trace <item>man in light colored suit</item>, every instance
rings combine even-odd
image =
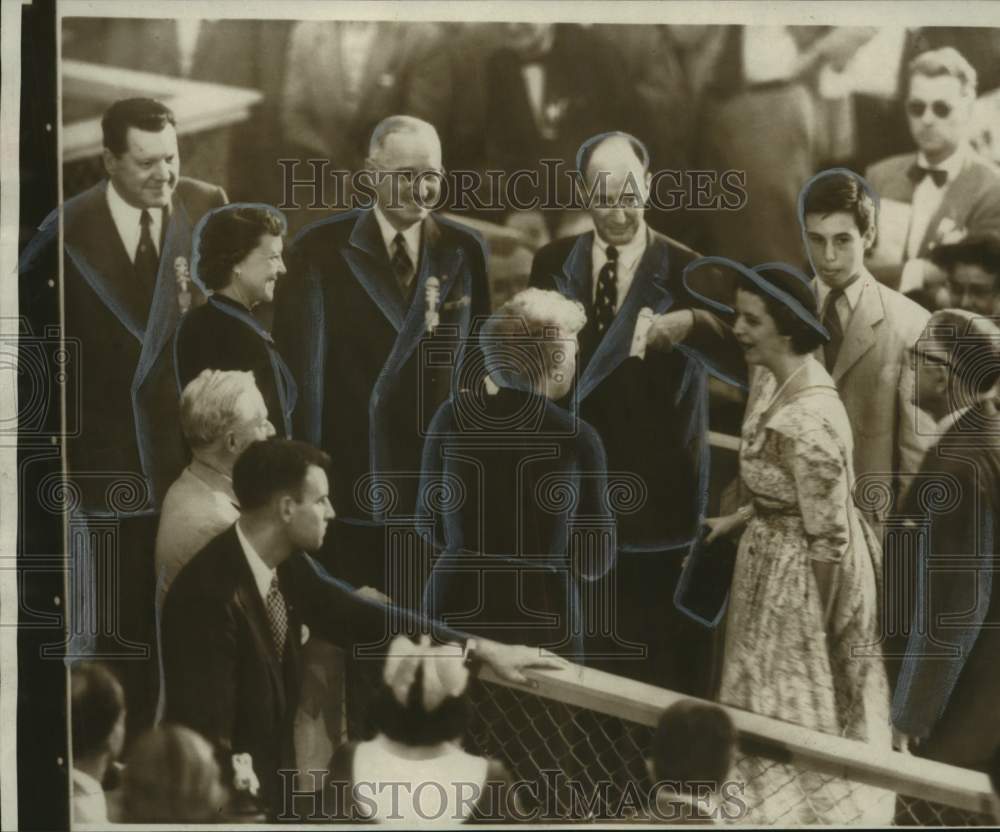
[[[880,475],[889,481],[894,495],[899,493],[898,474],[915,472],[921,463],[930,434],[911,398],[912,375],[908,370],[908,353],[925,326],[929,314],[917,304],[875,280],[864,264],[864,256],[875,238],[876,209],[868,184],[855,173],[841,168],[824,171],[809,181],[800,195],[799,212],[806,247],[814,273],[822,321],[832,337],[819,356],[834,379],[850,419],[854,436],[854,463],[856,475]],[[861,505],[873,519],[881,519],[884,508]]]
[[[968,143],[976,96],[977,72],[956,49],[948,47],[922,53],[910,63],[906,107],[908,122],[918,152],[889,157],[873,165],[865,175],[881,199],[911,207],[901,258],[884,239],[873,252],[872,270],[883,283],[913,296],[928,307],[946,278],[944,272],[931,261],[929,254],[939,243],[952,242],[965,234],[1000,229],[1000,171],[988,160],[978,155]],[[889,223],[888,205],[883,207],[881,223]],[[899,236],[882,227],[879,237]]]

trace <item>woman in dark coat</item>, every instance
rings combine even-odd
[[[258,304],[273,301],[275,283],[285,272],[282,254],[286,220],[276,208],[260,204],[238,203],[208,213],[195,230],[194,276],[210,296],[207,303],[190,311],[181,321],[175,336],[174,347],[178,386],[181,390],[204,369],[252,371],[266,403],[270,420],[280,435],[291,437],[291,414],[296,400],[296,385],[269,332],[251,313]]]

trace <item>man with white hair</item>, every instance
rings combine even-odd
[[[182,568],[205,544],[235,522],[239,515],[238,503],[232,489],[232,469],[237,458],[249,443],[275,435],[275,429],[268,419],[268,411],[251,372],[205,369],[183,389],[180,401],[181,430],[191,450],[192,460],[168,490],[163,505],[155,546],[155,559],[157,579],[157,609],[161,608],[169,586]]]
[[[530,285],[555,290],[585,305],[589,321],[580,335],[580,371],[574,394],[580,416],[595,427],[607,452],[608,470],[628,474],[635,493],[634,504],[618,515],[618,559],[614,572],[618,638],[639,645],[646,658],[627,661],[619,654],[609,670],[690,692],[699,692],[692,678],[693,654],[685,659],[680,645],[693,644],[672,601],[683,558],[698,539],[706,507],[708,462],[707,424],[708,400],[706,352],[724,358],[731,378],[743,364],[729,327],[707,311],[696,309],[683,281],[684,268],[699,256],[684,246],[648,228],[644,218],[651,178],[646,148],[632,135],[619,132],[597,135],[580,146],[576,168],[582,173],[581,191],[596,231],[555,241],[535,254]]]
[[[376,500],[373,477],[395,496],[390,500],[397,515],[412,515],[423,442],[422,429],[451,391],[452,372],[461,357],[462,343],[475,316],[489,312],[485,244],[475,231],[431,213],[442,191],[441,145],[435,127],[419,119],[403,115],[386,118],[373,130],[366,164],[375,197],[372,205],[329,216],[305,228],[289,247],[289,274],[276,293],[274,336],[300,387],[294,434],[324,449],[332,458],[333,499],[338,517],[326,547],[345,553],[339,558],[321,557],[327,565],[352,583],[382,585],[382,529],[387,518]],[[443,365],[423,362],[424,348],[432,339],[436,356],[445,356]],[[349,555],[353,552],[368,553],[362,561]]]

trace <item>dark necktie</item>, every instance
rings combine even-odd
[[[927,168],[914,164],[909,168],[908,175],[915,185],[919,184],[924,178],[929,175],[936,186],[940,188],[946,184],[948,176],[947,171],[942,169],[933,169]]]
[[[288,622],[287,609],[284,597],[280,589],[276,573],[272,578],[265,600],[265,605],[274,642],[279,658],[283,660],[288,631]]]
[[[843,329],[836,306],[838,301],[844,294],[844,288],[831,290],[828,296],[822,319],[822,323],[830,335],[830,340],[824,346],[825,363],[827,371],[832,373],[843,339]]]
[[[151,232],[152,217],[147,209],[143,209],[140,216],[141,233],[134,261],[134,268],[136,276],[151,291],[155,287],[159,264],[159,255],[153,243]]]
[[[405,240],[402,233],[398,231],[393,241],[393,252],[391,263],[396,280],[404,298],[409,298],[413,274],[413,263],[406,249]]]
[[[609,245],[606,249],[607,261],[601,269],[598,275],[595,300],[595,322],[598,335],[602,336],[610,326],[614,317],[617,300],[617,277],[618,251],[615,246]]]

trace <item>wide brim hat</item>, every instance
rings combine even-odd
[[[735,314],[731,299],[720,296],[719,287],[726,284],[718,278],[720,270],[727,270],[737,277],[737,287],[740,282],[747,281],[790,310],[804,323],[820,335],[823,341],[829,341],[830,335],[818,318],[818,304],[812,281],[796,268],[782,262],[769,262],[751,268],[735,260],[718,256],[706,256],[692,261],[684,270],[682,278],[686,290],[694,298],[710,308],[727,315]]]

